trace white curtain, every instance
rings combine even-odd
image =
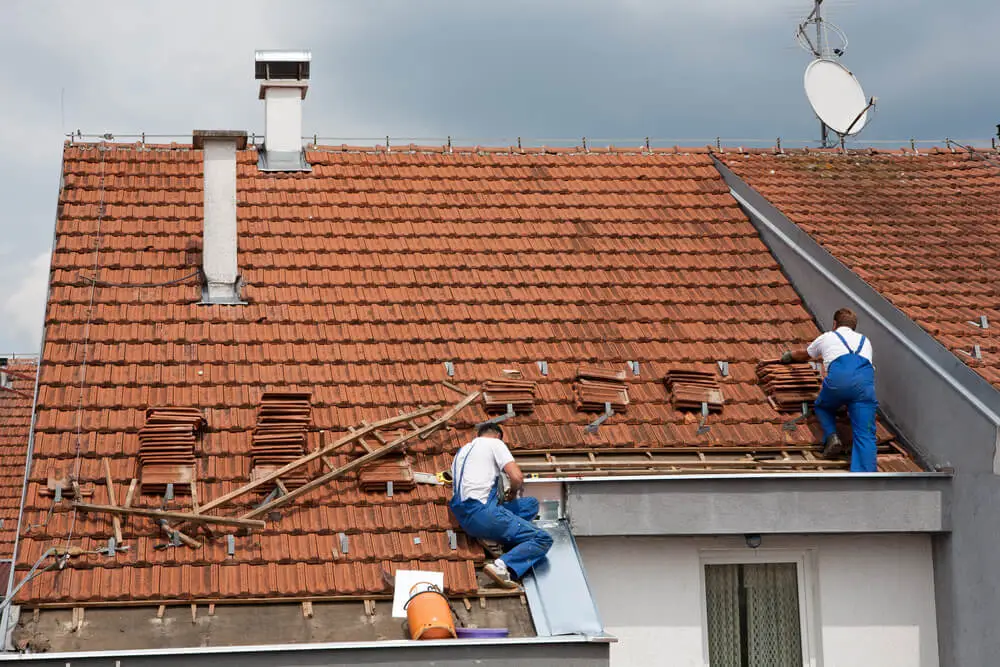
[[[802,657],[796,564],[792,563],[767,563],[759,564],[707,565],[705,570],[708,620],[709,658],[712,667],[802,667]]]
[[[744,582],[746,590],[747,628],[747,642],[750,667],[763,667],[777,665],[792,667],[802,667],[802,655],[796,565],[792,563],[767,563],[744,566]]]
[[[711,667],[741,667],[740,609],[739,604],[739,565],[707,565],[705,571],[708,621],[709,658]]]

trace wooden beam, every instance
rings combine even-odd
[[[282,494],[286,494],[289,492],[287,488],[284,483],[280,479],[276,479],[275,484]]]
[[[133,478],[130,483],[124,502],[123,507],[130,507],[137,487],[138,481],[137,479]]]
[[[256,528],[262,528],[266,525],[264,521],[242,518],[211,516],[181,512],[130,507],[128,508],[115,506],[86,503],[74,503],[73,507],[83,512],[103,512],[122,515],[132,515],[179,521],[191,521]]]
[[[203,547],[202,543],[187,535],[183,532],[175,528],[164,520],[160,524],[162,530],[167,536],[172,538],[175,533],[179,540],[186,545],[192,548],[197,549]]]
[[[447,388],[460,394],[465,395],[469,393],[460,387],[448,381],[441,381],[441,384]]]
[[[308,492],[361,467],[394,451],[426,430],[437,429],[478,398],[478,391],[469,395],[438,418],[418,430],[409,432],[401,436],[379,449],[362,456],[320,477],[316,478],[291,492],[259,507],[245,514],[241,518],[248,519],[265,514],[276,507],[280,506]]]
[[[110,505],[117,506],[117,497],[111,473],[110,466],[108,459],[106,457],[102,459],[105,472],[105,477],[109,498]],[[121,545],[123,541],[121,520],[119,516],[115,515],[112,518],[114,534],[117,545]]]
[[[158,606],[156,617],[159,619],[162,619],[165,613],[166,607],[166,605],[162,605],[162,604]]]
[[[385,419],[358,430],[343,437],[332,444],[321,448],[289,463],[277,470],[240,487],[201,506],[195,515],[201,515],[234,499],[260,486],[287,474],[301,467],[322,456],[329,454],[367,434],[375,429],[398,423],[403,423],[408,419],[433,413],[438,410],[441,406],[431,406],[408,413]]]

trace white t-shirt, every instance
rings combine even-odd
[[[831,363],[840,356],[856,351],[863,335],[843,325],[836,330],[844,339],[849,347],[850,351],[834,332],[824,332],[808,346],[807,351],[811,358],[822,357],[824,365],[829,368]],[[870,340],[866,336],[864,345],[859,354],[870,362],[872,361],[872,348]]]
[[[499,472],[515,458],[501,439],[486,437],[477,437],[462,447],[455,456],[452,468],[453,483],[458,484],[460,472],[462,476],[460,495],[460,500],[463,501],[471,498],[486,503]],[[464,463],[464,473],[461,472]]]

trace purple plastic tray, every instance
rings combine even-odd
[[[509,633],[508,628],[456,628],[457,638],[500,638],[507,637]]]

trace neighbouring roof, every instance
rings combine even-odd
[[[717,157],[847,266],[993,385],[1000,388],[1000,251],[995,240],[1000,234],[1000,155],[995,151],[969,151],[962,149],[934,149],[929,152],[836,152],[725,154]],[[985,315],[989,328],[977,326]],[[983,359],[973,358],[976,345]]]
[[[31,429],[31,421],[37,366],[35,358],[19,357],[10,358],[6,367],[2,368],[10,379],[10,389],[0,388],[0,559],[12,559],[25,474],[25,465]],[[0,586],[6,588],[7,568],[0,568]]]
[[[81,482],[95,484],[94,502],[107,502],[101,457],[109,457],[119,502],[136,470],[137,436],[147,405],[193,406],[203,409],[209,425],[198,452],[199,497],[203,503],[248,481],[254,413],[264,390],[312,391],[314,428],[335,432],[424,404],[455,401],[441,379],[472,388],[512,367],[539,383],[535,413],[505,423],[506,438],[519,452],[709,449],[745,456],[745,470],[756,464],[752,452],[815,451],[820,435],[808,424],[788,431],[755,382],[755,362],[818,335],[812,317],[724,185],[707,152],[585,153],[571,151],[310,149],[311,173],[261,173],[254,148],[238,153],[239,262],[247,306],[201,305],[198,280],[157,287],[108,286],[162,283],[187,277],[201,265],[202,153],[183,146],[67,145],[52,265],[33,466],[27,496],[25,530],[18,561],[21,574],[51,545],[105,546],[112,529],[108,517],[56,507],[41,493],[50,470],[79,463]],[[202,548],[153,549],[163,541],[152,521],[134,517],[125,521],[126,554],[73,559],[63,571],[41,575],[22,590],[20,602],[188,599],[371,595],[388,591],[380,571],[412,566],[445,568],[449,593],[473,593],[481,551],[460,536],[458,550],[449,549],[447,490],[420,484],[413,492],[363,493],[349,477],[307,495],[250,537],[237,537],[234,558],[221,539]],[[596,416],[575,411],[572,383],[581,363],[623,368],[628,360],[640,362],[640,375],[627,375],[630,407],[589,436],[583,427]],[[717,371],[716,361],[728,361],[724,412],[710,417],[711,432],[698,436],[696,417],[673,410],[661,378],[672,367]],[[443,470],[484,413],[478,405],[462,413],[453,428],[412,448],[415,470]],[[882,470],[916,469],[880,425]],[[340,531],[351,538],[349,554],[335,548]],[[143,497],[136,504],[159,508],[160,497]],[[535,362],[547,361],[549,374],[542,376]]]

